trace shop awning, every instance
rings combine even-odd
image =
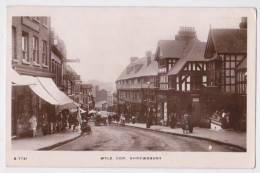
[[[53,105],[57,105],[59,104],[57,100],[52,97],[44,88],[37,79],[38,78],[32,77],[34,76],[21,75],[22,81],[23,81],[27,83],[34,83],[34,85],[29,85],[29,86],[35,94],[36,94],[44,100],[49,103]]]
[[[58,88],[51,78],[39,77],[37,77],[37,78],[40,83],[49,94],[50,95],[58,101],[58,105],[65,105],[71,103],[75,102],[74,101],[70,99],[67,95],[58,89]]]
[[[22,76],[18,73],[12,68],[11,67],[10,76],[11,80],[10,80],[13,86],[28,85],[34,85],[37,84],[32,82],[34,81],[25,81]]]
[[[58,88],[51,78],[37,77],[30,76],[26,75],[20,75],[15,71],[13,69],[13,74],[15,75],[13,78],[12,83],[23,85],[29,85],[29,86],[35,94],[36,94],[41,98],[47,102],[53,105],[56,105],[57,110],[60,111],[64,109],[73,109],[79,107],[79,104],[76,103],[71,99],[64,93],[58,89]]]

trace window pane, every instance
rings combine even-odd
[[[187,81],[188,82],[190,82],[190,76],[188,76]]]
[[[188,82],[187,87],[187,91],[190,91],[190,84]]]
[[[230,76],[230,70],[226,70],[226,76]]]
[[[231,70],[231,76],[235,76],[235,70]]]
[[[231,60],[235,60],[235,55],[231,55]]]
[[[230,84],[230,78],[226,78],[226,84]]]
[[[235,84],[235,77],[232,77],[231,80],[231,84]]]
[[[203,76],[203,82],[207,82],[207,77],[205,76]]]
[[[235,68],[235,62],[231,62],[231,68]]]
[[[186,82],[182,83],[182,91],[185,91],[185,83]]]
[[[230,68],[230,62],[226,62],[225,66],[226,68]]]
[[[200,70],[198,65],[197,67],[197,71],[199,71]]]
[[[228,86],[230,85],[226,86],[226,92],[230,92],[230,86]]]

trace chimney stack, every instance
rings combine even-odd
[[[181,26],[179,31],[177,35],[175,35],[175,40],[181,40],[185,41],[185,40],[187,41],[197,37],[195,29],[195,27],[191,27]]]
[[[242,17],[241,19],[241,23],[239,25],[240,29],[247,29],[247,17]]]
[[[147,60],[147,66],[151,63],[152,53],[151,51],[146,51],[145,56]]]

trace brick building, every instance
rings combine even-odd
[[[43,130],[47,128],[50,133],[60,129],[61,119],[58,112],[64,109],[68,109],[77,108],[73,101],[66,96],[60,89],[62,89],[63,65],[63,59],[66,58],[66,50],[64,42],[59,38],[55,44],[55,34],[51,32],[51,24],[50,17],[12,17],[12,68],[16,71],[15,74],[21,78],[22,83],[31,83],[29,84],[20,84],[14,83],[12,86],[12,136],[20,137],[21,136],[28,135],[30,125],[29,120],[32,115],[35,115],[37,119],[37,128],[38,134],[41,134]],[[10,79],[13,80],[13,75]]]
[[[12,17],[12,66],[19,74],[37,77],[41,77],[54,78],[54,74],[51,72],[50,39],[50,31],[51,25],[49,17]],[[53,113],[54,108],[45,101],[39,97],[27,86],[13,86],[12,89],[12,136],[20,136],[24,135],[28,132],[29,126],[29,119],[32,114],[36,115],[38,122],[38,129],[41,129],[44,119]]]
[[[23,74],[27,75],[36,76],[48,77],[53,78],[54,74],[50,70],[51,61],[50,50],[50,18],[48,17],[13,17],[12,22],[12,63],[13,67],[19,74]]]

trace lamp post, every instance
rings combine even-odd
[[[149,91],[150,87],[150,82],[147,82],[148,88],[147,92],[148,90],[147,95],[147,106],[149,109],[147,116],[146,124],[146,128],[150,128],[151,123],[150,120],[151,116],[150,118],[150,109],[149,105],[150,99]],[[147,109],[146,110],[147,112]]]

